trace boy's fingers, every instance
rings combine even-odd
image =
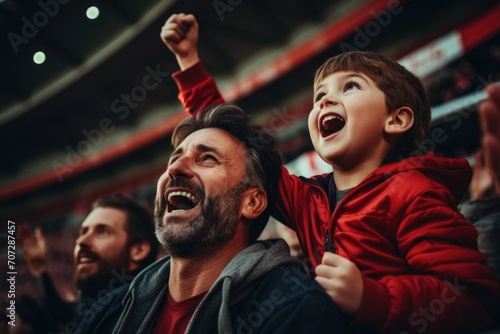
[[[329,279],[320,276],[316,276],[315,279],[315,280],[322,288],[328,292],[329,288]]]
[[[325,265],[318,265],[315,270],[316,276],[319,277],[328,279],[329,278],[334,277],[335,272],[335,268],[331,266]]]
[[[180,18],[179,19],[181,23],[189,27],[197,23],[195,18],[194,15],[190,15],[192,14],[188,15],[187,15]]]
[[[322,259],[322,264],[334,267],[341,265],[344,261],[345,259],[339,255],[329,252],[325,252]]]
[[[170,16],[165,22],[163,26],[164,27],[168,24],[169,24],[176,21],[178,18],[178,14],[174,14]]]
[[[177,24],[175,23],[170,23],[168,24],[167,24],[162,27],[161,34],[167,34],[171,32],[174,32],[180,35],[183,35],[185,31],[184,29]]]
[[[163,34],[162,37],[164,41],[169,42],[177,43],[183,39],[176,33],[177,32],[171,31],[170,32]]]
[[[166,41],[177,43],[181,41],[184,37],[184,34],[178,33],[177,31],[171,30],[167,30],[169,31],[162,32],[162,34],[161,35],[163,40]]]
[[[174,30],[179,29],[179,31],[184,31],[187,29],[186,24],[181,16],[174,14],[165,22],[161,29],[163,31],[167,29],[171,29]]]

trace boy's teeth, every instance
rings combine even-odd
[[[334,115],[327,115],[329,116],[325,116],[322,121],[322,125],[325,126],[326,122],[327,122],[333,119],[337,119],[341,121],[341,122],[345,122],[341,117]]]
[[[344,119],[338,115],[330,114],[331,115],[327,115],[321,119],[321,126],[320,130],[322,137],[326,137],[341,130],[344,127],[346,123]]]

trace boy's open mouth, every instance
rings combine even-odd
[[[346,123],[344,119],[340,116],[336,114],[330,113],[325,115],[320,119],[320,132],[322,137],[326,137],[339,131],[344,127]]]
[[[199,199],[191,193],[187,191],[173,191],[168,194],[167,212],[171,212],[179,210],[189,210],[195,207],[199,203]]]

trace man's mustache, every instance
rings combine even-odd
[[[94,261],[96,261],[100,259],[100,258],[99,254],[87,249],[80,249],[77,254],[77,261],[78,263],[80,259],[84,257],[87,257]]]

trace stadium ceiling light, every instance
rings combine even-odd
[[[45,62],[46,58],[45,52],[39,51],[35,53],[33,57],[33,61],[37,64],[41,64]]]
[[[99,16],[100,12],[98,7],[94,6],[89,6],[91,7],[87,8],[86,13],[87,18],[92,20],[97,18]]]

